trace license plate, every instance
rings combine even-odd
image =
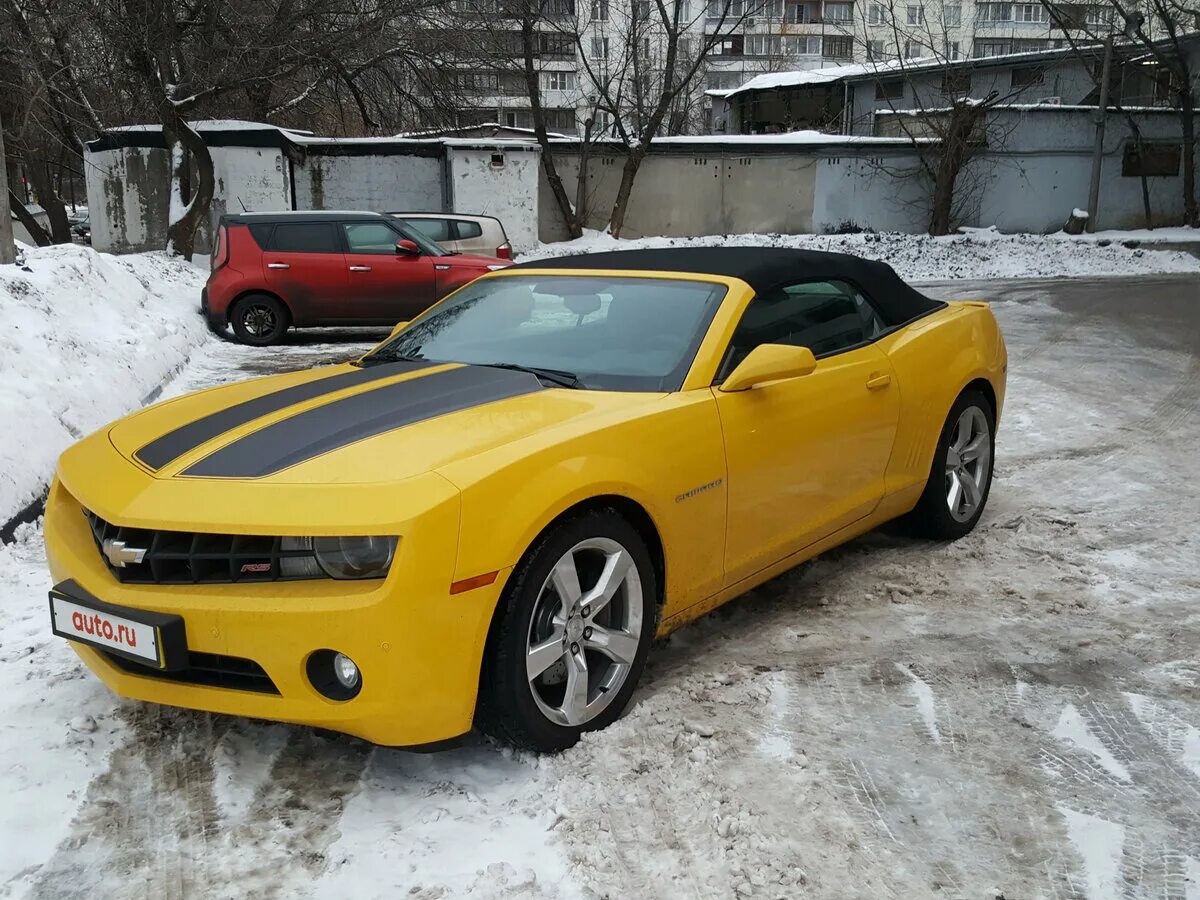
[[[185,667],[187,654],[183,620],[178,616],[116,606],[101,601],[84,591],[74,582],[68,581],[56,586],[49,594],[52,629],[56,635],[114,653],[156,669],[173,670]]]

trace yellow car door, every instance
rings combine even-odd
[[[751,300],[736,330],[717,381],[727,377],[753,348],[765,342],[810,348],[819,359],[812,373],[730,393],[714,389],[727,457],[728,506],[725,566],[727,583],[733,583],[869,514],[881,499],[899,415],[899,390],[889,358],[871,342],[884,332],[883,322],[865,297],[853,286],[839,282],[809,282],[783,287]]]

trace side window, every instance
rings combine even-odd
[[[451,241],[455,239],[450,232],[450,221],[445,219],[415,219],[403,219],[405,225],[418,231],[435,242]]]
[[[482,236],[482,228],[479,223],[465,220],[455,220],[455,225],[457,233],[457,239],[461,240],[477,238]]]
[[[403,238],[398,232],[394,231],[386,224],[378,222],[368,222],[366,223],[346,223],[342,225],[346,237],[348,252],[356,254],[385,254],[394,255],[396,251],[396,243]]]
[[[886,327],[870,301],[851,285],[841,281],[812,281],[779,287],[755,297],[747,307],[733,337],[721,374],[722,379],[759,344],[770,343],[807,347],[817,356],[834,354],[873,340],[882,334]]]
[[[326,223],[277,224],[272,232],[270,249],[279,252],[340,253],[341,250],[332,224]]]

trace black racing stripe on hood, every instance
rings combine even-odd
[[[182,475],[227,478],[262,478],[347,445],[427,419],[544,389],[538,379],[531,374],[484,367],[464,366],[374,389],[307,410],[256,431],[220,449],[184,470]]]
[[[224,433],[261,417],[329,393],[428,367],[433,364],[426,361],[402,361],[373,366],[288,387],[229,407],[184,425],[152,441],[136,451],[135,458],[156,470]]]

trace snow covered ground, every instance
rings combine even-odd
[[[1182,233],[1196,235],[1196,229],[1174,229],[1150,232],[1116,232],[1075,237],[1064,235],[1001,234],[993,229],[971,229],[965,233],[943,237],[889,233],[871,233],[836,235],[803,235],[757,234],[674,238],[660,237],[620,240],[591,230],[578,240],[543,245],[536,251],[520,256],[520,262],[587,252],[679,246],[772,246],[847,253],[888,262],[903,278],[917,280],[1058,277],[1079,277],[1200,271],[1200,260],[1186,252],[1150,250],[1122,245],[1123,240],[1150,242],[1152,234],[1160,237],[1169,231],[1177,241]],[[1200,235],[1188,239],[1200,243]]]
[[[24,248],[25,266],[0,265],[0,449],[0,525],[44,492],[58,455],[75,440],[139,406],[181,364],[192,348],[206,339],[207,332],[196,310],[206,273],[160,252],[116,257],[71,244],[44,248]]]
[[[1196,611],[1200,424],[1200,279],[1194,276],[1054,282],[958,282],[930,287],[932,294],[992,300],[1011,349],[1009,400],[999,435],[996,485],[981,527],[959,543],[933,545],[878,531],[774,581],[676,634],[652,654],[646,678],[627,717],[557,758],[537,758],[480,741],[431,757],[372,747],[338,735],[132,703],[113,698],[47,629],[40,531],[28,525],[0,560],[0,897],[484,897],[1014,897],[1200,899],[1200,612]],[[286,346],[265,351],[204,341],[165,395],[261,373],[351,358],[380,335],[327,331],[295,335]],[[937,243],[903,254],[891,260],[937,277],[953,265]],[[1188,262],[1154,255],[1160,269]],[[1125,271],[1142,259],[1123,247]]]

